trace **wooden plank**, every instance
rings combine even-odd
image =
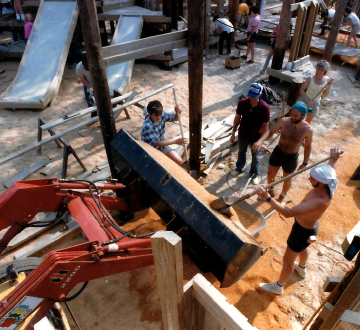
[[[193,288],[195,297],[200,303],[225,329],[229,330],[233,329],[240,330],[255,330],[256,328],[252,326],[247,322],[247,318],[238,310],[233,306],[228,303],[226,297],[221,294],[215,287],[200,274],[197,274],[193,279]]]
[[[345,310],[340,319],[331,329],[332,330],[360,330],[360,313],[351,311],[352,310]]]
[[[151,46],[146,48],[133,51],[119,55],[116,55],[109,57],[104,58],[104,62],[106,67],[108,67],[119,63],[126,62],[130,60],[134,60],[153,55],[161,53],[178,48],[187,46],[187,39],[171,42],[159,45]]]
[[[304,2],[301,2],[300,5],[298,12],[292,43],[292,44],[288,61],[292,62],[297,59],[297,56],[299,45],[301,41],[302,34],[303,28],[303,21],[304,15],[306,18],[306,9],[303,5]]]
[[[211,159],[208,163],[206,168],[202,171],[202,174],[207,175],[208,175],[215,164],[220,158],[227,156],[230,152],[230,150],[223,150],[223,151],[219,153],[212,158]]]
[[[341,246],[343,253],[345,253],[349,247],[354,238],[354,236],[360,236],[360,220],[354,227],[346,236]]]
[[[6,188],[9,188],[14,182],[23,180],[30,176],[30,175],[34,173],[40,169],[44,166],[50,161],[46,159],[42,159],[32,165],[24,171],[21,173],[20,173],[12,179],[4,184],[5,189]]]
[[[13,21],[0,21],[0,27],[23,27],[25,23],[21,22]]]
[[[171,61],[172,58],[171,55],[159,54],[154,54],[156,55],[153,55],[143,58],[145,60],[164,61]]]
[[[47,164],[40,172],[40,174],[42,174],[46,176],[50,175],[51,174],[57,169],[57,165],[54,163],[49,163],[51,164]]]
[[[160,16],[146,15],[140,13],[138,14],[133,13],[135,14],[126,14],[126,16],[142,16],[144,21],[144,22],[151,23],[168,23],[172,22],[170,17]],[[118,21],[120,16],[119,14],[102,13],[97,15],[99,20],[114,21]]]
[[[322,320],[323,322],[326,319],[333,309],[334,307],[333,305],[327,302],[324,306],[319,314],[318,319]]]
[[[62,241],[71,239],[81,233],[81,228],[75,220],[73,220],[67,223],[68,230],[64,231],[57,230],[37,241],[32,244],[25,247],[16,252],[14,256],[15,259],[22,259],[26,258],[40,255],[43,250],[48,249],[54,244],[58,244]]]
[[[219,140],[217,140],[213,148],[213,150],[211,156],[212,157],[213,157],[217,154],[222,150],[227,148],[231,146],[232,144],[229,137],[226,137],[226,138]],[[235,134],[235,143],[237,142],[238,138],[238,130]]]
[[[359,303],[360,293],[360,271],[358,270],[356,274],[343,292],[341,296],[335,305],[334,308],[328,317],[324,321],[319,330],[325,330],[332,329],[333,325],[337,323],[343,313],[347,309],[352,309],[355,305]]]
[[[309,63],[310,61],[310,55],[307,55],[298,59],[292,63],[292,68],[290,69],[294,70],[299,68],[306,63]]]
[[[161,308],[164,327],[165,330],[178,330],[183,329],[184,319],[183,284],[183,272],[182,247],[181,238],[172,232],[164,231],[159,231],[150,238],[154,256],[154,263],[157,281],[157,286],[159,291]]]
[[[308,7],[309,13],[305,23],[304,30],[305,28],[305,33],[303,38],[301,44],[299,51],[299,56],[302,57],[308,55],[308,51],[310,43],[312,36],[314,26],[318,7],[313,4],[315,3],[311,3],[311,5],[309,9]]]
[[[323,291],[326,292],[332,292],[335,287],[342,281],[342,277],[327,276],[326,280],[323,285]]]
[[[301,5],[307,7],[311,5],[312,3],[317,4],[318,4],[325,10],[328,8],[323,0],[308,0],[306,1],[301,2]],[[299,7],[300,3],[294,3],[296,4],[292,4],[290,10],[293,11],[297,10]]]
[[[32,7],[39,7],[41,2],[40,0],[24,0],[22,3],[23,6]],[[102,7],[102,1],[95,1],[97,7]],[[45,0],[48,1],[59,1],[57,0]],[[72,0],[60,0],[63,1],[74,1]]]

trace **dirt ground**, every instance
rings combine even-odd
[[[307,279],[303,280],[294,273],[282,297],[273,297],[258,290],[258,283],[276,280],[282,266],[282,256],[293,220],[284,218],[276,213],[269,218],[267,227],[255,237],[262,246],[269,247],[268,251],[232,288],[220,289],[218,282],[212,274],[204,274],[252,324],[260,330],[271,329],[301,329],[326,296],[321,288],[327,276],[342,276],[351,265],[342,255],[340,246],[345,236],[359,220],[360,191],[355,188],[360,184],[349,180],[360,161],[360,138],[359,89],[352,85],[347,75],[356,73],[354,67],[341,66],[341,61],[331,65],[329,76],[336,79],[329,96],[322,103],[319,116],[313,121],[314,137],[311,162],[317,161],[327,156],[331,146],[338,146],[346,152],[339,161],[337,169],[339,185],[331,205],[320,221],[320,229],[317,242],[311,245]],[[81,295],[69,304],[81,329],[162,329],[162,322],[154,268],[150,267],[92,281]],[[37,141],[37,120],[40,115],[47,120],[58,118],[86,107],[81,84],[77,84],[75,71],[67,64],[58,97],[50,106],[42,111],[12,111],[1,109],[0,114],[0,137],[2,144],[0,158]],[[224,68],[224,59],[215,57],[216,50],[211,48],[211,58],[204,60],[203,118],[233,115],[240,93],[246,93],[250,85],[261,76],[259,72],[269,48],[268,44],[258,42],[256,46],[256,59],[253,65],[242,64],[240,69],[231,71]],[[140,88],[144,94],[169,83],[174,83],[177,89],[179,104],[183,111],[184,124],[188,128],[188,94],[187,63],[183,64],[170,71],[163,71],[154,63],[139,62],[135,64],[129,90]],[[219,162],[225,164],[225,169],[218,169],[217,164],[203,182],[208,191],[219,196],[229,196],[243,187],[247,179],[246,174],[238,179],[228,179],[227,173],[234,168],[237,156],[237,147],[233,146],[230,155]],[[65,136],[89,169],[106,161],[104,150],[100,142],[89,152],[84,149],[100,129],[94,126]],[[3,184],[40,159],[34,150],[2,165],[0,175],[0,191],[4,191]],[[121,114],[117,122],[117,129],[124,128],[139,139],[143,117],[140,108],[130,107],[131,121]],[[161,221],[155,213],[149,210],[138,215],[128,226],[144,230],[161,229]],[[289,206],[299,203],[310,188],[307,172],[293,179],[293,186],[287,198],[293,202]],[[0,70],[6,69],[0,80],[0,91],[4,91],[15,76],[19,61],[1,61]],[[43,148],[43,157],[49,156],[58,165],[57,176],[61,170],[62,152],[53,142]],[[190,280],[200,270],[184,255],[184,283]],[[166,109],[174,105],[172,91],[168,90],[148,100],[159,99]],[[269,153],[262,151],[260,171],[262,183],[265,183]],[[83,172],[74,159],[70,156],[68,177],[77,177]],[[261,204],[254,197],[247,201],[265,215],[269,210],[267,205]],[[179,134],[179,125],[167,124],[166,136],[171,137]],[[279,92],[288,90],[289,84],[282,83],[273,88]],[[61,131],[79,121],[75,120],[69,125],[60,126],[57,130]],[[271,151],[277,143],[265,143]],[[65,244],[70,245],[83,240],[78,238]],[[316,55],[311,58],[314,63],[320,58]],[[257,224],[243,224],[251,229]],[[30,178],[39,178],[41,174],[35,174]],[[300,162],[304,155],[301,149]],[[276,187],[277,194],[282,188]],[[77,328],[71,319],[72,327]]]

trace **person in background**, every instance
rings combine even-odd
[[[176,105],[175,109],[175,113],[171,114],[163,111],[163,107],[160,101],[155,100],[150,102],[146,107],[147,114],[148,114],[142,126],[141,135],[141,140],[159,150],[168,157],[180,166],[182,164],[182,160],[180,156],[172,149],[171,145],[175,144],[180,145],[184,144],[186,141],[182,138],[177,137],[169,140],[166,140],[164,136],[165,134],[165,122],[173,122],[178,120],[178,114],[182,112]]]
[[[359,32],[360,28],[360,21],[357,15],[351,11],[351,9],[347,7],[345,10],[344,15],[347,19],[346,22],[342,23],[342,26],[348,25],[351,26],[351,30],[349,34],[347,43],[346,47],[350,47],[352,37],[353,39],[355,44],[355,48],[358,48],[357,37],[357,33]]]
[[[277,25],[271,35],[272,36],[271,43],[271,49],[270,49],[265,61],[264,65],[260,73],[263,74],[265,73],[271,59],[274,53],[275,48],[276,44],[276,39],[278,35],[279,29],[279,25]],[[290,25],[290,28],[288,36],[288,41],[292,40],[291,39],[291,33],[292,25]]]
[[[241,1],[243,0],[240,0],[239,9],[239,13],[238,20],[240,25],[242,21],[242,19],[245,15],[246,27],[249,25],[249,16],[251,8],[253,5],[252,1],[248,0],[247,0],[244,2]]]
[[[219,55],[217,56],[222,56],[223,54],[223,45],[225,40],[226,40],[227,50],[227,55],[231,54],[231,41],[234,30],[232,23],[227,19],[225,18],[220,18],[217,15],[213,17],[213,21],[215,22],[215,29],[214,34],[216,35],[220,35],[219,44]]]
[[[90,73],[88,70],[86,70],[82,62],[79,62],[76,67],[76,73],[78,76],[83,86],[85,97],[88,107],[92,107],[93,105],[90,101],[89,89],[92,88],[91,78]],[[93,111],[92,113],[91,111],[91,118],[97,116],[97,111]]]
[[[331,86],[335,79],[325,76],[331,65],[325,60],[320,60],[316,66],[316,73],[312,77],[308,77],[303,84],[300,90],[301,98],[303,102],[308,106],[306,107],[313,109],[313,113],[308,112],[306,117],[306,121],[310,124],[315,116],[318,114],[320,104],[321,96],[325,97],[329,94]],[[323,90],[320,94],[318,93]]]
[[[241,58],[246,60],[249,54],[250,52],[251,54],[251,59],[246,62],[248,64],[252,64],[254,63],[255,53],[255,42],[257,38],[257,35],[260,25],[261,18],[259,14],[259,9],[256,5],[251,8],[251,11],[254,15],[250,22],[250,23],[247,28],[247,47],[246,54],[242,56],[241,57]]]
[[[14,7],[16,15],[16,20],[20,22],[25,22],[25,16],[23,12],[21,4],[21,0],[14,0]]]
[[[32,29],[33,27],[33,16],[29,13],[28,12],[25,16],[26,22],[24,26],[24,41],[25,45],[26,45]]]

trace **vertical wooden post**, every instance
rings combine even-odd
[[[178,30],[178,15],[179,17],[178,10],[178,0],[171,0],[171,28],[177,30]]]
[[[229,19],[233,26],[235,31],[234,32],[232,38],[232,42],[234,41],[235,35],[237,31],[236,29],[238,25],[239,6],[239,0],[229,0],[229,5],[228,9],[229,13]]]
[[[183,270],[182,249],[181,238],[172,232],[166,231],[158,232],[151,237],[151,241],[153,250],[157,284],[159,291],[161,308],[164,326],[164,330],[182,330],[184,326],[183,277]]]
[[[189,57],[188,64],[189,100],[190,152],[190,165],[191,169],[200,172],[200,160],[201,144],[202,110],[203,82],[203,56],[204,34],[204,16],[205,0],[192,0],[188,2],[188,49]]]
[[[341,25],[342,20],[346,7],[347,0],[338,0],[337,7],[336,5],[336,10],[328,38],[326,43],[324,52],[323,57],[323,59],[329,62],[331,62],[331,60],[334,48]]]
[[[292,42],[292,46],[290,52],[289,58],[289,62],[292,62],[298,59],[298,54],[302,38],[303,30],[306,18],[307,10],[307,9],[304,5],[300,3],[298,9],[298,13],[296,21],[295,29]]]
[[[290,29],[291,19],[291,10],[290,12],[291,5],[295,0],[284,0],[282,5],[282,9],[280,19],[280,23],[273,57],[271,68],[276,70],[280,70],[282,68],[288,39]],[[270,76],[269,79],[270,84],[275,84],[279,82],[278,78]]]
[[[298,100],[300,96],[300,90],[303,83],[303,78],[293,78],[290,87],[288,94],[287,104],[292,107]]]
[[[299,52],[299,56],[300,58],[305,56],[309,54],[308,53],[310,45],[313,32],[313,30],[315,23],[316,15],[319,7],[312,2],[308,9],[309,14],[307,16],[306,22],[304,27],[305,29],[305,34],[301,44],[301,48]]]
[[[105,67],[102,54],[102,49],[95,0],[78,0],[79,14],[81,21],[82,28],[85,44],[87,58],[97,106],[99,119],[100,123],[106,152],[112,176],[115,178],[117,177],[117,172],[115,168],[111,154],[110,144],[117,134],[113,113]]]
[[[179,17],[182,16],[180,17],[184,17],[184,0],[177,0],[178,12]]]
[[[262,0],[256,0],[255,3],[255,4],[259,9],[260,10],[262,2]]]
[[[171,8],[172,0],[163,0],[163,5],[162,9],[163,11],[163,15],[167,17],[171,17]],[[167,26],[166,32],[171,32],[171,22],[170,25],[168,23]]]
[[[217,14],[219,17],[223,17],[224,15],[224,0],[217,0]]]

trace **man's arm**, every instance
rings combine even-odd
[[[303,163],[299,166],[298,170],[300,170],[306,167],[308,164],[311,152],[312,144],[312,139],[313,133],[312,128],[308,133],[305,138],[304,153],[304,158]]]
[[[291,208],[288,207],[271,198],[269,204],[278,212],[287,218],[294,217],[307,214],[315,211],[322,207],[320,203],[316,199],[312,199],[312,200],[307,202],[303,202]],[[270,197],[269,193],[260,185],[256,187],[255,191],[260,198],[266,199]]]
[[[85,87],[89,89],[90,87],[90,85],[85,76],[81,75],[80,74],[79,78],[81,82]]]
[[[230,142],[233,143],[235,142],[235,134],[239,125],[240,121],[240,115],[236,114],[234,119],[232,131],[232,134],[230,138]]]
[[[262,125],[260,133],[261,135],[258,141],[257,141],[253,144],[252,149],[255,153],[256,152],[261,149],[263,141],[268,137],[269,133],[268,126],[269,126],[269,122],[264,122]]]

